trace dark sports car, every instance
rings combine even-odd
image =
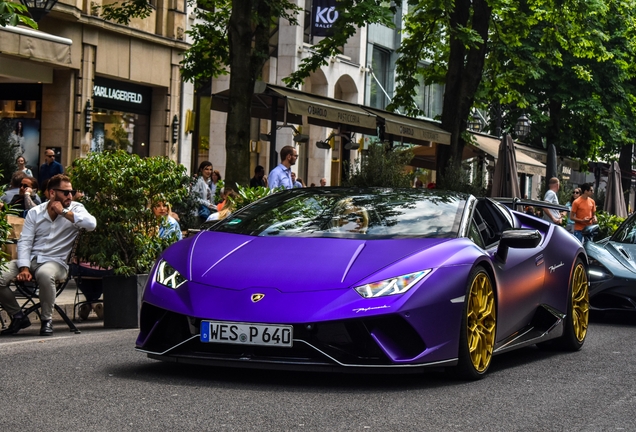
[[[158,360],[243,367],[341,371],[414,371],[426,367],[445,367],[462,378],[478,379],[488,370],[493,355],[535,343],[573,351],[582,348],[588,327],[587,257],[581,244],[562,228],[514,211],[490,199],[426,189],[377,189],[305,188],[280,192],[260,200],[197,234],[174,244],[163,253],[151,272],[143,297],[137,349]]]
[[[610,237],[597,242],[587,241],[584,246],[589,256],[590,264],[588,273],[590,282],[590,301],[592,309],[601,311],[622,310],[636,310],[636,213],[625,220],[615,233]]]

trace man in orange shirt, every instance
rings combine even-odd
[[[574,221],[574,236],[583,244],[583,229],[588,226],[597,223],[597,220],[595,215],[596,207],[594,200],[590,197],[593,195],[593,189],[591,183],[586,183],[580,186],[581,192],[581,196],[575,200],[572,204],[571,214],[570,218]]]

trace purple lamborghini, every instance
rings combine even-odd
[[[362,372],[415,371],[425,367],[445,367],[460,378],[478,379],[488,370],[493,355],[532,344],[571,351],[581,349],[587,333],[589,304],[586,253],[576,239],[560,227],[512,210],[491,199],[436,190],[402,189],[301,188],[280,192],[262,199],[168,248],[153,267],[143,297],[136,349],[155,359],[178,362],[239,367]]]

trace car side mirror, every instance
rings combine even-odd
[[[496,254],[497,258],[503,262],[506,261],[509,248],[519,249],[534,248],[538,246],[541,240],[541,235],[538,230],[522,229],[516,230],[508,230],[503,232],[501,236],[498,249]]]
[[[594,239],[599,232],[599,226],[598,224],[594,224],[588,226],[583,229],[582,233],[583,237],[591,241]]]

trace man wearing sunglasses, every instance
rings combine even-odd
[[[43,193],[48,189],[46,184],[49,179],[58,174],[63,174],[64,172],[63,166],[55,160],[55,154],[54,150],[50,149],[45,149],[45,162],[40,166],[38,179],[40,183],[40,187]]]
[[[55,281],[64,279],[68,271],[67,259],[71,251],[73,243],[80,229],[91,231],[96,227],[96,218],[89,214],[81,203],[73,200],[74,192],[69,177],[59,173],[49,180],[46,192],[47,201],[29,210],[26,216],[21,236],[18,242],[18,259],[11,261],[0,274],[0,304],[12,318],[9,327],[0,333],[2,335],[13,334],[31,325],[29,318],[24,315],[13,293],[8,286],[11,280],[28,281],[34,279],[38,282],[41,306],[41,324],[40,335],[49,336],[53,334],[52,321],[56,290]]]

